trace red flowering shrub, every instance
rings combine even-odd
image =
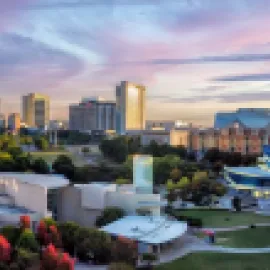
[[[6,239],[6,238],[1,235],[0,236],[0,262],[6,262],[10,260],[11,251],[11,247],[9,242]]]
[[[43,251],[41,263],[41,270],[53,270],[57,268],[58,262],[58,256],[59,256],[55,248],[51,243],[50,245],[48,245],[46,249]]]
[[[39,223],[38,227],[37,228],[37,238],[41,246],[46,245],[49,243],[48,235],[46,226],[45,222],[41,220]]]
[[[41,265],[41,270],[74,270],[74,259],[70,258],[70,256],[66,253],[62,254],[58,253],[55,247],[51,244],[43,251]]]
[[[75,260],[68,255],[70,254],[64,253],[63,253],[59,261],[57,270],[74,270],[74,266]]]
[[[20,216],[20,225],[23,230],[26,229],[30,229],[31,225],[31,221],[30,216],[24,215],[25,216]]]

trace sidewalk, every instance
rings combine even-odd
[[[243,226],[236,226],[232,227],[218,228],[203,228],[203,230],[211,230],[215,232],[219,232],[234,231],[239,230],[246,229],[250,228],[250,226],[247,225]],[[270,223],[256,223],[258,224],[253,224],[257,227],[270,227]]]

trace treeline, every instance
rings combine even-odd
[[[194,155],[188,154],[187,150],[184,146],[174,147],[166,144],[162,145],[157,144],[154,140],[148,146],[142,146],[140,142],[140,137],[120,136],[112,139],[105,139],[101,141],[100,145],[100,149],[105,158],[107,158],[113,161],[118,163],[122,163],[126,161],[129,155],[140,154],[148,154],[154,157],[163,157],[167,155],[175,155],[183,159],[195,160]]]

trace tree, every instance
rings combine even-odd
[[[72,255],[74,254],[75,250],[74,248],[76,243],[75,238],[75,236],[77,232],[79,229],[79,225],[73,222],[66,222],[58,224],[58,228],[62,239],[62,244],[65,251]]]
[[[190,185],[190,180],[186,177],[182,177],[179,181],[178,183],[177,181],[176,187],[179,189],[186,187],[189,183]]]
[[[131,180],[129,179],[118,178],[117,180],[116,178],[116,184],[119,185],[130,184],[131,182]]]
[[[173,168],[175,169],[172,169],[170,173],[170,177],[173,181],[174,182],[178,181],[180,179],[181,175],[181,173],[179,169],[177,168]]]
[[[176,201],[177,197],[177,193],[173,190],[172,190],[168,192],[167,197],[168,204],[171,206],[174,201]]]
[[[146,262],[147,262],[147,263],[149,267],[152,266],[152,263],[157,260],[157,256],[153,253],[144,253],[142,257],[142,260]]]
[[[212,195],[223,196],[226,192],[226,187],[221,184],[214,181],[209,180],[205,180],[201,179],[203,180],[193,182],[187,185],[183,188],[180,191],[180,197],[184,200],[191,201],[195,203],[197,205],[207,205],[211,204],[212,200]]]
[[[30,157],[28,155],[22,154],[20,156],[16,156],[14,159],[14,169],[19,172],[23,172],[27,171],[30,167],[31,163]]]
[[[34,160],[31,166],[32,170],[36,173],[41,174],[48,174],[50,171],[50,169],[47,163],[44,159],[40,158],[39,158],[35,160]]]
[[[57,157],[57,158],[54,162],[52,166],[53,170],[58,174],[61,174],[68,178],[72,180],[74,177],[75,171],[75,167],[71,158],[65,155],[61,155]]]
[[[11,172],[15,170],[15,164],[14,160],[10,154],[6,152],[0,152],[0,171],[9,172]]]
[[[114,207],[107,207],[109,208],[105,208],[101,214],[97,219],[96,221],[96,225],[97,227],[101,227],[106,226],[106,225],[111,223],[123,217],[125,214],[124,210],[120,209],[122,208]]]
[[[100,145],[100,149],[104,157],[111,159],[113,161],[120,163],[122,163],[126,161],[128,154],[128,145],[127,141],[125,137],[119,136],[119,137],[112,139],[105,139],[101,141]]]
[[[35,145],[37,149],[44,151],[48,149],[49,147],[48,139],[47,141],[44,137],[40,137],[35,140]]]
[[[110,256],[111,242],[109,235],[108,235],[104,232],[100,231],[96,229],[83,228],[79,228],[76,233],[75,236],[75,246],[77,257],[82,261],[88,261],[91,259],[99,263],[106,263],[110,260]]]

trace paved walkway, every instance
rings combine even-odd
[[[213,230],[215,232],[219,232],[234,231],[239,230],[246,229],[250,228],[250,226],[246,226],[246,225],[244,226],[236,226],[232,227],[218,228],[203,228],[203,230]],[[267,227],[269,226],[270,228],[270,223],[256,223],[258,224],[253,224],[257,227]]]
[[[74,270],[106,270],[109,268],[106,266],[96,266],[84,264],[76,264]]]
[[[183,257],[189,254],[197,252],[209,252],[226,253],[251,254],[266,253],[270,253],[270,248],[229,248],[216,245],[208,244],[203,240],[191,235],[187,234],[177,241],[174,246],[169,249],[162,252],[158,261],[155,263],[156,265],[168,263],[175,260]]]

